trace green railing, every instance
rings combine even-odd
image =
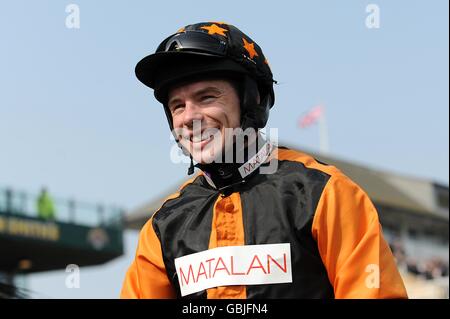
[[[109,205],[88,203],[70,198],[66,199],[53,196],[51,192],[49,195],[53,203],[55,214],[54,221],[59,222],[68,223],[93,227],[101,226],[104,227],[118,228],[122,227],[122,219],[124,210],[117,206]],[[0,188],[0,214],[9,215],[39,218],[38,209],[38,199],[41,194],[21,191],[9,188]]]

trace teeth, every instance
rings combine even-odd
[[[184,136],[184,139],[196,143],[205,141],[210,139],[213,137],[211,133],[211,130],[205,129],[200,136],[200,134],[197,134],[192,136],[188,135]]]
[[[209,135],[205,135],[200,138],[198,137],[191,137],[190,140],[192,142],[202,142],[209,139],[210,137]]]
[[[208,132],[204,132],[201,136],[195,135],[197,136],[190,137],[190,140],[193,142],[200,142],[210,139],[212,137]]]

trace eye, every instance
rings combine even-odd
[[[217,97],[213,95],[205,95],[201,97],[201,101],[207,102],[210,101],[214,100]]]
[[[184,108],[184,104],[177,104],[173,106],[172,106],[169,108],[172,114],[175,114],[181,112]]]

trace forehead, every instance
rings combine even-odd
[[[222,92],[225,92],[231,89],[234,89],[230,81],[222,79],[215,79],[213,80],[196,80],[182,83],[175,86],[171,88],[168,92],[168,98],[169,100],[177,97],[181,95],[185,95],[194,94],[198,92],[209,88],[218,90]]]

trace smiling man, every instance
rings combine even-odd
[[[122,298],[407,298],[406,292],[389,247],[384,239],[376,210],[365,192],[335,167],[321,163],[306,154],[273,145],[258,131],[266,126],[270,109],[274,105],[273,76],[262,50],[253,40],[234,26],[218,22],[206,22],[186,26],[164,40],[153,54],[142,59],[136,66],[136,74],[139,80],[154,90],[155,97],[163,105],[170,128],[179,146],[191,160],[188,173],[192,175],[196,166],[200,172],[184,184],[176,194],[171,195],[151,217],[141,231],[136,256],[126,275],[121,294]]]
[[[178,132],[177,137],[182,147],[199,163],[211,163],[221,154],[226,150],[232,150],[223,145],[232,145],[234,141],[230,138],[233,136],[233,128],[240,128],[240,101],[236,90],[233,86],[230,81],[222,80],[202,80],[179,85],[169,91],[168,98],[168,109],[171,115],[174,129]]]

